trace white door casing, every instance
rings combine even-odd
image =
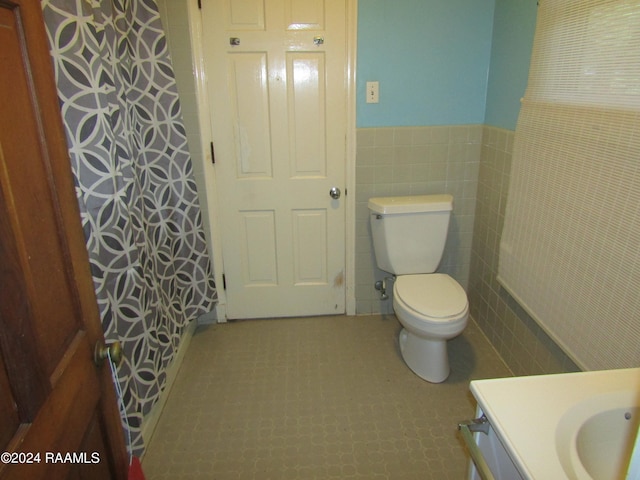
[[[346,1],[278,0],[261,1],[210,0],[203,3],[203,43],[215,149],[218,198],[227,301],[226,312],[228,318],[255,318],[345,313],[345,181],[347,150],[348,81]],[[342,196],[335,200],[328,195],[332,186],[342,190]]]

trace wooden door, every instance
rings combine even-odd
[[[92,479],[127,478],[127,454],[113,385],[107,363],[98,369],[93,361],[93,348],[103,338],[64,135],[40,4],[37,0],[0,0],[0,445],[1,449],[0,479]]]
[[[204,0],[203,5],[203,47],[207,73],[218,183],[224,270],[226,282],[227,314],[229,318],[277,317],[345,313],[345,201],[347,86],[346,2],[342,0]],[[341,190],[341,198],[332,198],[329,191],[335,187]]]

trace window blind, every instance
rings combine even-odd
[[[516,129],[508,196],[500,249],[498,280],[580,367],[586,370],[633,367],[640,366],[640,0],[540,0],[529,78]]]

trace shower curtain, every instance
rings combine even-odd
[[[214,308],[216,296],[176,86],[165,37],[155,0],[43,0],[42,5],[49,38],[59,95],[95,288],[107,341],[121,340],[126,359],[118,371],[123,392],[127,426],[131,432],[133,452],[138,455],[143,449],[141,421],[157,399],[166,382],[166,368],[173,358],[187,323]]]

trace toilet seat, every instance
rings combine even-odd
[[[465,291],[449,274],[429,274],[403,275],[397,277],[394,287],[394,300],[400,304],[402,308],[410,312],[415,319],[428,323],[440,324],[458,320],[466,316],[468,312],[468,303]]]
[[[411,370],[422,378],[430,382],[437,383],[444,381],[448,377],[450,370],[446,342],[463,332],[468,320],[468,303],[466,294],[460,285],[452,278],[445,274],[416,274],[398,276],[395,281],[393,303],[394,311],[403,328],[399,335],[399,344],[402,357]]]

